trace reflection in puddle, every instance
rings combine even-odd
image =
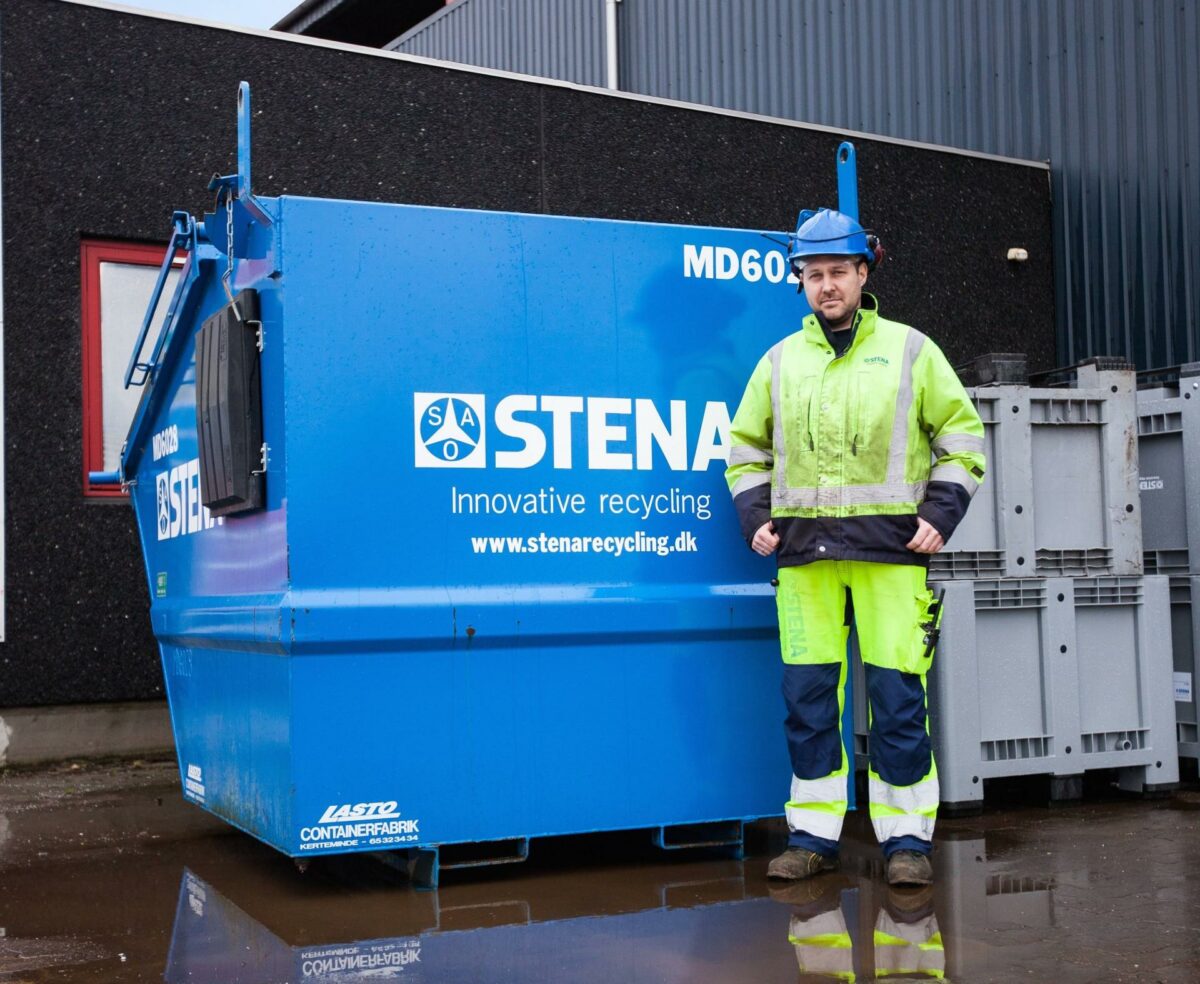
[[[298,945],[266,926],[190,871],[184,871],[165,980],[233,984],[272,981],[333,981],[388,980],[442,982],[475,981],[601,982],[654,980],[711,982],[743,979],[746,968],[774,979],[786,979],[791,958],[785,943],[787,911],[767,898],[746,898],[740,879],[736,885],[738,901],[709,902],[678,908],[664,904],[669,894],[698,888],[702,897],[711,886],[693,883],[660,885],[659,906],[632,913],[530,921],[528,905],[501,897],[497,903],[449,907],[446,921],[457,928],[443,928],[441,908],[433,909],[434,926],[423,930],[397,918],[398,936],[334,939],[319,944]],[[304,920],[310,927],[319,916],[316,909]],[[501,910],[501,919],[517,920],[497,925],[495,909]],[[718,886],[727,890],[735,887],[724,878]]]
[[[931,886],[917,891],[887,889],[883,904],[872,922],[863,922],[859,888],[844,888],[835,880],[827,878],[824,892],[812,892],[812,899],[793,906],[789,930],[789,941],[793,945],[801,974],[852,982],[884,977],[931,978],[941,980],[945,977],[945,954],[934,906],[934,892]]]
[[[339,905],[326,896],[308,901],[294,889],[276,899],[256,888],[230,883],[236,901],[189,869],[183,872],[165,980],[241,984],[275,981],[558,981],[589,982],[687,981],[691,984],[752,980],[800,980],[953,979],[990,978],[989,947],[979,942],[994,926],[1053,926],[1052,884],[989,874],[983,839],[940,841],[938,853],[939,884],[928,889],[888,889],[872,845],[848,846],[841,871],[807,882],[777,885],[745,878],[763,862],[716,862],[622,872],[620,889],[597,892],[592,910],[579,900],[589,884],[607,879],[603,871],[489,881],[421,894],[397,885],[386,909],[369,905],[356,920],[352,895]]]
[[[421,938],[355,940],[319,946],[292,947],[185,868],[165,977],[167,981],[223,982],[227,984],[304,981],[341,981],[396,978],[421,962]],[[419,974],[407,974],[404,979],[421,980]]]

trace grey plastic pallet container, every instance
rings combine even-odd
[[[1139,484],[1143,522],[1143,546],[1146,572],[1162,574],[1200,574],[1200,376],[1183,376],[1176,383],[1138,391],[1137,396],[1138,435],[1140,466]]]
[[[1139,575],[1143,568],[1136,429],[1136,376],[1131,370],[1103,370],[1087,364],[1076,369],[1070,385],[1059,388],[1015,386],[978,387],[970,392],[984,422],[988,474],[963,521],[943,552],[931,558],[930,577],[941,580],[992,577]]]
[[[1117,768],[1121,786],[1135,790],[1179,781],[1171,655],[1169,582],[1165,577],[1007,579],[947,582],[940,646],[929,679],[931,727],[944,805],[965,806],[982,803],[984,779],[1041,774],[1067,779],[1095,769]],[[868,750],[861,667],[855,667],[855,751],[861,765]]]
[[[1102,371],[1083,365],[1071,389],[1029,389],[1029,412],[1031,425],[1036,559],[1036,572],[1043,576],[1081,576],[1103,573],[1135,575],[1142,573],[1142,542],[1138,487],[1138,463],[1136,433],[1136,375],[1131,371]]]
[[[1200,602],[1200,576],[1175,576],[1170,578],[1172,647],[1173,651],[1173,675],[1178,747],[1180,758],[1200,759],[1200,737],[1195,686],[1200,673],[1200,605],[1194,602]]]
[[[1033,573],[1035,558],[1030,426],[1028,416],[1028,386],[985,386],[968,391],[983,422],[987,472],[984,482],[974,497],[965,517],[953,534],[946,549],[930,558],[930,576],[935,579],[1028,576]]]

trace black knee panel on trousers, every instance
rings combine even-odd
[[[872,767],[882,780],[890,785],[907,786],[918,782],[929,773],[932,761],[931,745],[926,724],[925,692],[920,676],[865,663],[865,673],[872,714],[869,742],[869,748]]]
[[[842,755],[838,701],[840,664],[797,665],[784,664],[782,690],[787,709],[785,727],[794,776],[801,779],[819,779],[834,773],[841,767]]]

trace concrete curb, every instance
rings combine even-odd
[[[174,755],[174,744],[168,709],[164,701],[21,708],[0,708],[0,766],[22,766],[76,758],[143,757],[169,757]]]

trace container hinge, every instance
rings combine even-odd
[[[261,468],[252,470],[251,475],[264,475],[267,473],[269,458],[269,445],[265,442],[261,445],[260,452],[260,458]]]

